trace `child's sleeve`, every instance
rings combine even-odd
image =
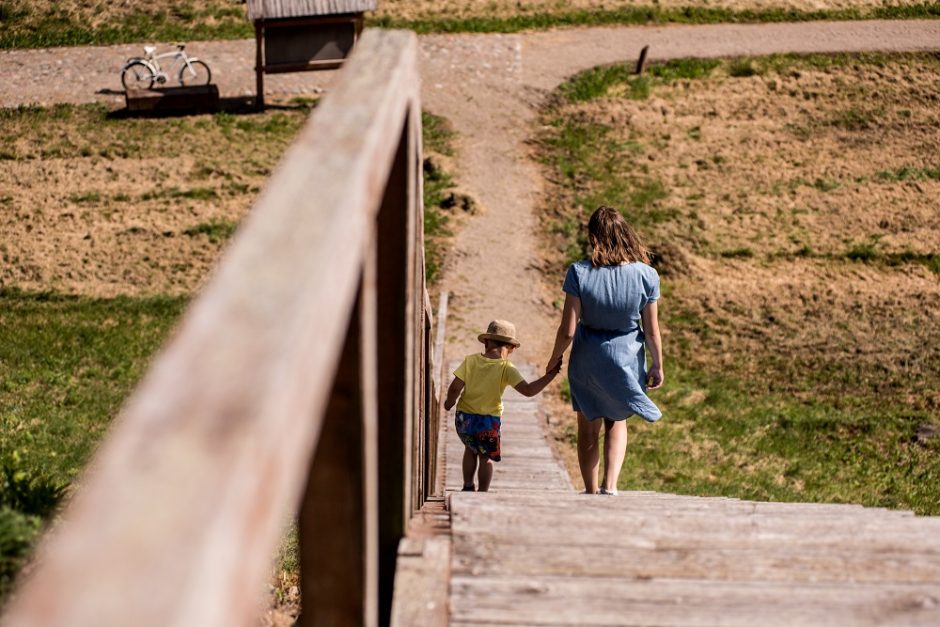
[[[454,376],[464,382],[466,382],[467,378],[467,359],[465,358],[453,373]]]
[[[514,365],[510,361],[504,371],[504,383],[514,388],[520,383],[526,380],[525,379]]]

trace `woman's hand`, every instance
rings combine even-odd
[[[656,389],[662,387],[664,380],[664,374],[662,366],[652,366],[647,373],[647,389]]]

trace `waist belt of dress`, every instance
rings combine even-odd
[[[604,329],[592,327],[581,322],[577,323],[586,330],[599,333],[623,335],[641,331],[640,325],[638,325],[626,330],[620,329]]]

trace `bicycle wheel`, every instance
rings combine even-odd
[[[191,60],[188,66],[185,63],[180,69],[178,77],[180,85],[189,85],[194,86],[209,85],[211,78],[211,72],[207,64],[199,60]]]
[[[136,89],[148,89],[152,87],[155,77],[153,70],[148,64],[141,60],[136,60],[127,64],[122,71],[121,80],[123,86],[125,90]]]

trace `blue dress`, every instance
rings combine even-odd
[[[642,308],[660,297],[660,283],[657,271],[647,264],[637,262],[613,266],[594,267],[587,259],[572,264],[568,270],[563,287],[565,292],[581,299],[581,317],[575,333],[568,371],[573,408],[592,420],[603,417],[609,420],[623,420],[635,414],[650,422],[660,420],[662,413],[646,394],[646,359],[643,332],[640,325]]]

